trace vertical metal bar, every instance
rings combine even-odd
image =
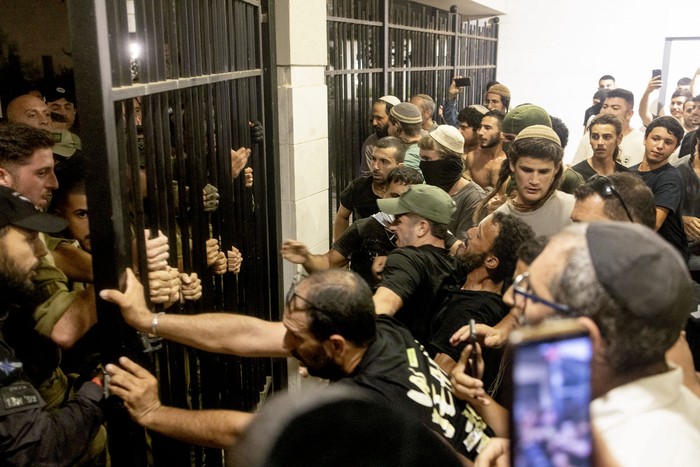
[[[97,217],[91,218],[91,228],[93,264],[106,266],[93,268],[96,289],[119,287],[121,274],[130,262],[130,230],[122,187],[119,181],[123,171],[120,169],[116,128],[115,111],[111,97],[112,72],[108,34],[107,10],[103,1],[71,0],[68,6],[75,74],[76,88],[82,107],[92,109],[94,118],[86,119],[82,122],[83,150],[91,156],[86,159],[86,187],[91,210],[112,219],[113,223],[99,222]],[[109,442],[112,447],[112,459],[115,465],[142,465],[145,461],[145,444],[142,430],[129,420],[124,410],[111,406],[109,410],[110,430]],[[116,355],[123,352],[122,346],[126,339],[134,334],[123,329],[117,307],[98,300],[98,322],[102,329],[110,329],[111,333],[101,332],[106,338],[102,354],[105,361],[114,361]]]
[[[382,42],[383,58],[382,64],[383,70],[383,80],[381,94],[391,94],[390,87],[390,79],[388,69],[391,66],[390,57],[392,46],[390,39],[390,0],[383,0],[383,20],[382,34],[383,38]],[[396,41],[393,46],[397,47],[399,46]]]

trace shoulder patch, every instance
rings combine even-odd
[[[0,388],[0,399],[2,402],[2,409],[1,411],[3,415],[14,412],[18,412],[35,408],[39,408],[43,405],[40,396],[34,387],[29,382],[19,381],[5,387]]]

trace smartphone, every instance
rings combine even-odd
[[[512,333],[509,340],[513,351],[513,403],[511,413],[511,453],[512,465],[523,466],[560,465],[591,466],[592,440],[589,414],[592,347],[588,332],[575,320],[554,320],[535,327],[526,327]]]
[[[466,87],[471,86],[471,78],[469,77],[464,77],[462,78],[458,78],[454,79],[455,85],[458,87]]]
[[[652,72],[652,78],[655,77],[660,77],[662,74],[662,70],[660,69],[653,69]]]
[[[477,370],[478,360],[476,348],[477,341],[477,337],[475,327],[475,320],[470,318],[469,323],[469,327],[470,331],[468,341],[467,339],[467,344],[473,346],[469,358],[469,362],[468,375],[474,378],[478,377],[477,376]]]

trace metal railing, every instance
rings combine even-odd
[[[203,299],[174,306],[168,313],[192,313],[228,310],[276,320],[280,306],[280,267],[277,254],[279,214],[276,204],[279,175],[275,157],[267,157],[267,148],[273,147],[271,130],[263,143],[252,143],[249,122],[272,120],[264,104],[274,86],[263,72],[268,33],[262,19],[270,2],[253,0],[167,0],[129,1],[71,0],[69,4],[77,95],[80,103],[82,140],[87,159],[87,186],[96,288],[118,288],[125,268],[132,265],[132,239],[135,244],[142,281],[147,284],[144,227],[169,236],[170,266],[197,273],[203,281]],[[197,351],[164,341],[161,349],[144,359],[158,375],[163,403],[181,407],[253,410],[282,372],[271,360],[225,357]],[[113,465],[146,465],[146,439],[117,406],[109,414],[109,440]],[[103,360],[110,361],[125,352],[134,357],[143,352],[133,330],[123,324],[118,311],[102,301],[98,305],[98,325],[103,338]],[[152,456],[155,465],[223,465],[223,451],[191,446],[152,434]],[[242,273],[217,275],[206,265],[205,241],[210,238],[218,238],[222,252],[235,245],[244,255]],[[254,169],[254,187],[245,188],[242,176],[231,178],[230,149],[243,146],[254,150],[247,164]],[[213,212],[203,209],[203,189],[207,183],[219,188],[220,206]]]
[[[329,106],[330,199],[331,219],[338,206],[337,201],[340,193],[351,180],[359,175],[360,151],[363,141],[372,133],[371,108],[373,101],[385,94],[394,95],[403,101],[418,93],[429,94],[440,106],[446,97],[451,78],[457,74],[471,77],[472,85],[459,97],[458,108],[475,103],[482,103],[484,85],[495,78],[498,31],[497,21],[471,20],[455,12],[449,12],[410,1],[394,0],[327,0],[328,39],[329,43],[326,76]]]

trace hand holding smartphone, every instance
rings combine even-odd
[[[470,319],[469,324],[469,332],[468,344],[471,345],[471,352],[469,358],[469,365],[467,374],[472,377],[478,379],[478,363],[477,342],[476,325],[474,319]]]
[[[592,346],[587,331],[575,319],[546,322],[539,326],[522,328],[510,334],[510,342],[513,353],[513,392],[511,445],[513,465],[522,466],[540,466],[543,459],[556,459],[564,465],[591,465],[592,446],[589,413]]]
[[[459,87],[466,87],[471,86],[471,78],[469,77],[463,77],[461,78],[456,78],[453,80],[456,86]]]

